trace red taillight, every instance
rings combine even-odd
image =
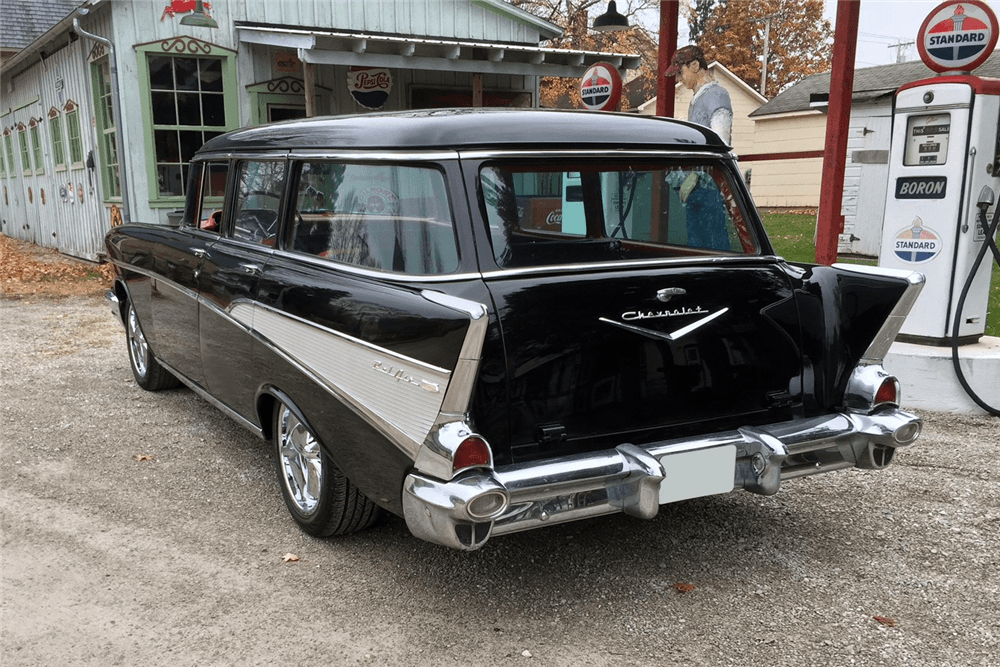
[[[466,468],[477,466],[489,466],[491,458],[489,446],[484,439],[473,436],[465,439],[459,446],[455,453],[453,460],[453,472]]]
[[[874,400],[874,405],[879,405],[885,403],[890,403],[894,404],[898,403],[898,383],[895,378],[890,377],[884,380],[876,393]]]

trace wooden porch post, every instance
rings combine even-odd
[[[663,117],[674,117],[674,94],[676,82],[675,77],[666,78],[665,73],[672,59],[677,47],[677,35],[679,12],[679,0],[661,0],[660,9],[657,90],[657,96],[656,115]]]
[[[306,117],[312,117],[316,116],[315,92],[315,77],[314,64],[307,62],[303,62],[304,88]]]
[[[472,106],[476,108],[479,108],[483,106],[483,75],[480,73],[475,73],[473,77]]]

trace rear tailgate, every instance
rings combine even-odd
[[[710,261],[669,268],[612,268],[579,272],[487,277],[487,284],[497,308],[506,351],[512,450],[514,461],[600,448],[625,442],[639,443],[696,432],[705,433],[743,425],[773,422],[789,418],[792,406],[801,402],[799,327],[789,280],[776,262],[760,258],[742,261]]]

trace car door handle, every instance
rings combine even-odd
[[[243,272],[248,275],[261,275],[261,266],[254,264],[239,264]]]
[[[208,252],[205,248],[196,247],[190,248],[191,252],[198,258],[205,258],[209,256]]]

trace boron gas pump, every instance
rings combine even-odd
[[[1000,251],[996,251],[996,202],[1000,197],[1000,81],[973,76],[970,72],[989,56],[997,42],[997,18],[988,6],[975,0],[948,0],[934,9],[921,26],[917,41],[923,62],[942,76],[904,85],[896,92],[889,169],[889,187],[884,213],[880,262],[882,266],[918,270],[926,275],[926,284],[901,329],[898,340],[925,344],[953,346],[960,381],[977,403],[957,364],[957,346],[977,342],[985,330],[992,263],[983,258],[1000,259]]]

